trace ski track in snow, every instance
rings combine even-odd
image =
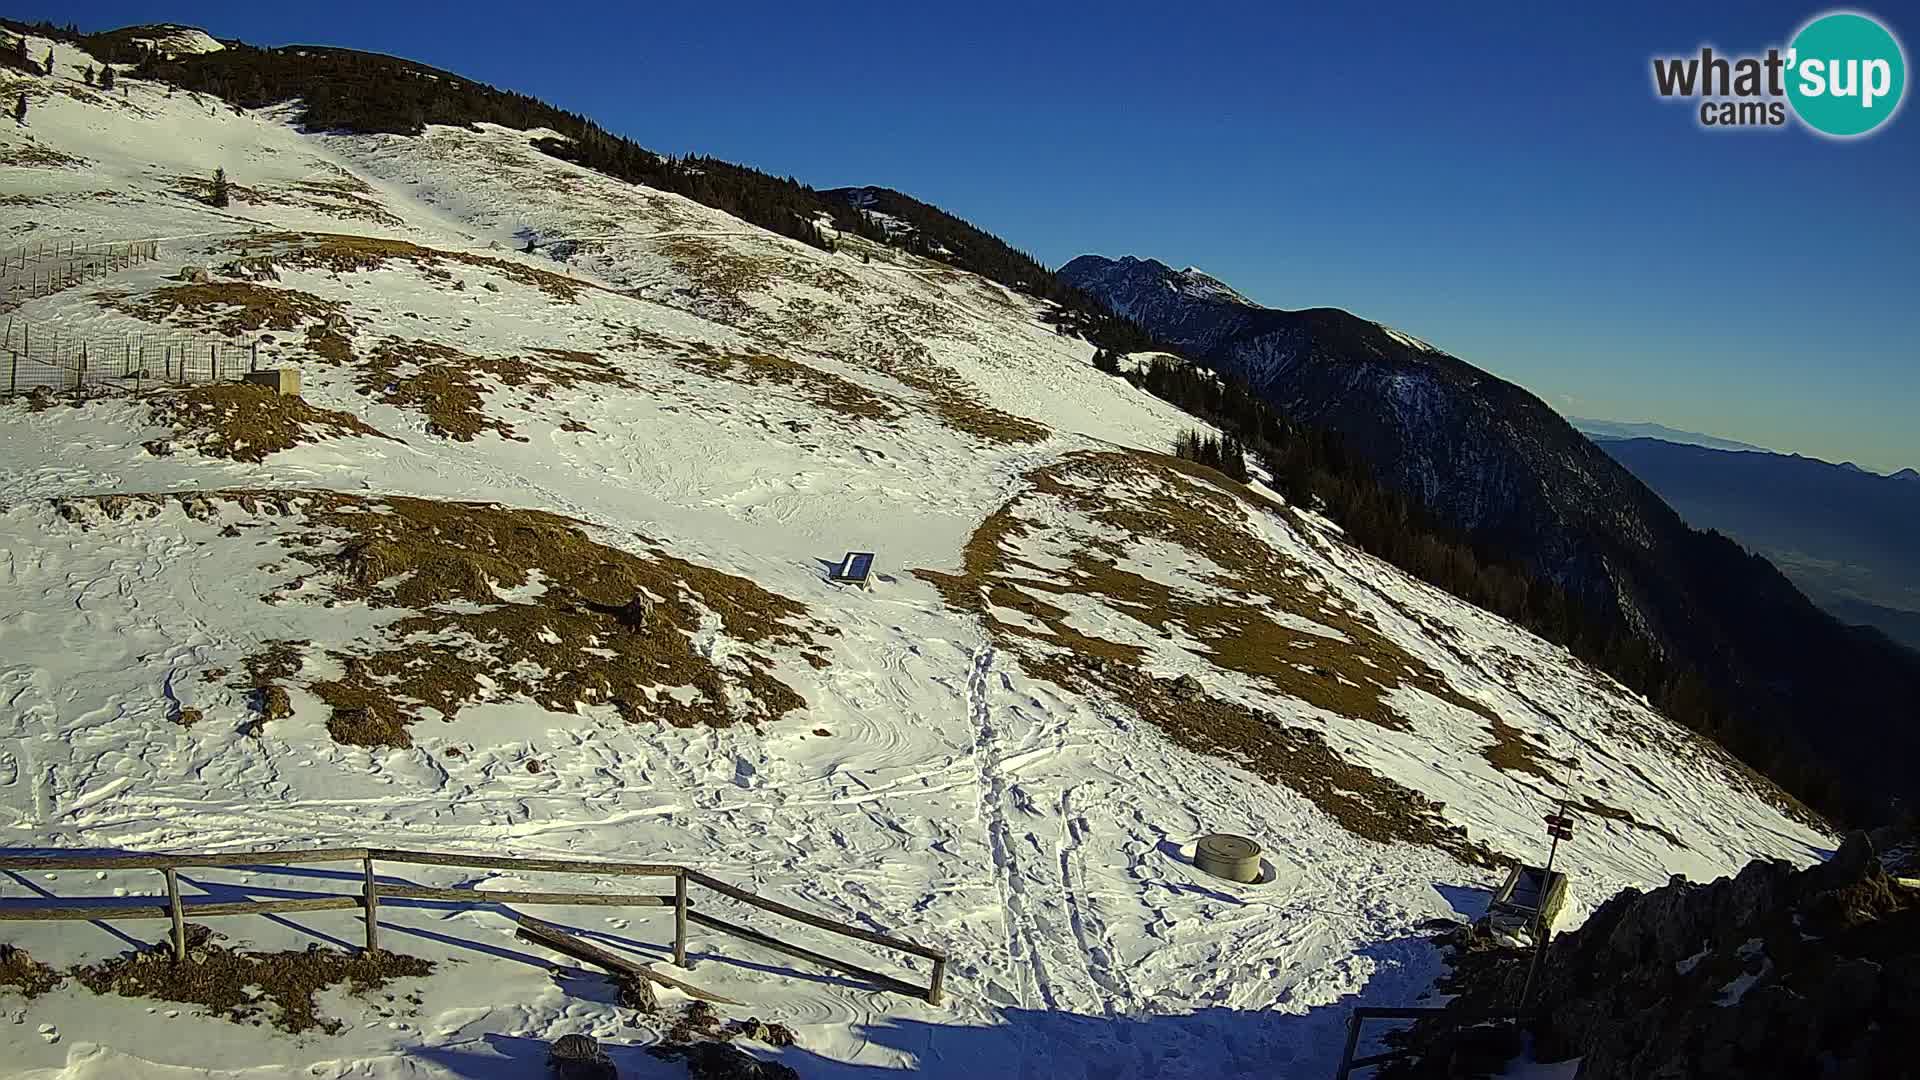
[[[417,411],[368,397],[352,370],[316,359],[295,330],[262,342],[263,362],[300,364],[305,397],[402,439],[328,438],[252,464],[141,448],[166,432],[130,401],[0,412],[0,848],[212,851],[357,844],[687,863],[809,911],[948,950],[948,1003],[936,1009],[698,930],[686,977],[800,1033],[780,1057],[808,1077],[863,1077],[912,1067],[936,1076],[1257,1077],[1330,1073],[1352,1004],[1413,1004],[1440,971],[1421,921],[1472,912],[1496,878],[1429,850],[1356,837],[1291,789],[1173,745],[1125,703],[1043,683],[911,571],[961,569],[970,536],[1041,468],[1080,451],[1165,448],[1193,420],[1091,366],[1092,346],[1048,329],[1035,302],[946,267],[847,237],[839,253],[815,252],[678,197],[613,181],[531,150],[528,132],[434,127],[421,136],[302,134],[287,107],[242,112],[132,79],[117,98],[86,91],[65,67],[89,59],[61,43],[62,73],[31,83],[29,124],[0,127],[0,151],[33,142],[87,160],[86,169],[0,165],[0,191],[32,199],[32,213],[0,221],[0,243],[163,236],[161,258],[22,305],[17,317],[103,341],[160,330],[102,301],[155,291],[180,264],[218,265],[249,230],[364,233],[573,277],[581,295],[565,302],[485,264],[453,263],[459,288],[404,261],[361,272],[286,268],[276,283],[342,307],[363,350],[389,335],[501,358],[545,348],[581,349],[633,383],[533,391],[483,380],[484,410],[517,433],[447,441]],[[828,668],[777,661],[808,708],[763,728],[669,729],[501,701],[415,724],[413,748],[375,751],[334,742],[323,704],[294,682],[291,715],[248,737],[245,693],[226,684],[264,641],[313,640],[301,681],[326,676],[327,648],[375,634],[392,613],[259,599],[298,571],[297,523],[249,518],[229,503],[201,521],[177,507],[85,528],[56,514],[48,500],[108,493],[281,487],[495,502],[573,516],[610,546],[664,552],[753,580],[833,625]],[[633,1048],[659,1038],[667,1019],[624,1016],[594,979],[556,981],[500,908],[381,904],[391,946],[441,962],[416,1009],[327,995],[343,1033],[297,1040],[168,1006],[63,987],[28,1004],[0,989],[1,1062],[32,1080],[213,1077],[518,1077],[543,1065],[543,1041],[576,1031],[609,1040],[634,1076],[661,1069]],[[1729,873],[1754,856],[1812,859],[1832,840],[1784,817],[1633,696],[1538,640],[1351,550],[1304,513],[1283,520],[1249,510],[1247,534],[1551,754],[1577,760],[1581,791],[1680,838],[1593,818],[1561,852],[1581,911],[1624,887]],[[1324,712],[1209,664],[1201,642],[1161,634],[1093,597],[1047,594],[1085,634],[1146,644],[1146,671],[1182,675],[1321,735],[1337,755],[1445,803],[1445,816],[1497,850],[1533,854],[1552,785],[1492,768],[1486,719],[1414,690],[1394,692],[1406,732]],[[0,937],[59,967],[116,954],[160,924],[5,924]],[[186,873],[192,894],[237,899],[357,889],[356,866]],[[912,358],[965,400],[1046,425],[1044,441],[1009,445],[966,432],[885,364]],[[352,947],[357,916],[342,912],[208,920],[236,943],[261,948]],[[580,907],[538,912],[648,963],[667,963],[672,932],[655,911]],[[158,874],[0,874],[0,904],[41,896],[157,897]],[[918,982],[930,968],[703,895],[703,909]],[[1207,877],[1190,865],[1193,841],[1211,831],[1244,832],[1265,844],[1266,881],[1246,886]],[[383,866],[392,879],[461,888],[619,888],[621,879]],[[1129,569],[1195,595],[1232,598],[1183,550],[1126,537]],[[690,354],[790,359],[822,382],[733,381],[686,362]],[[273,199],[214,212],[178,189],[214,161]],[[879,552],[883,571],[871,591],[831,586],[820,568],[849,549]],[[886,405],[884,420],[836,410],[854,389]],[[525,237],[574,243],[565,261],[520,252]],[[1039,527],[1017,541],[1036,566],[1058,556]],[[1092,534],[1105,527],[1065,516],[1047,525]],[[316,180],[342,184],[354,197],[314,195]]]

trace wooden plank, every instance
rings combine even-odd
[[[694,882],[721,894],[813,927],[932,960],[947,959],[944,951],[855,927],[806,912],[733,886],[698,871],[688,869],[687,876]]]
[[[354,895],[335,895],[251,901],[188,903],[184,906],[187,918],[233,915],[262,914],[358,909],[363,906],[362,898]]]
[[[894,977],[777,939],[755,930],[715,918],[698,911],[689,911],[689,917],[693,922],[743,939],[766,948],[807,961],[816,965],[856,976],[874,983],[878,989],[917,998],[926,999],[928,990]]]
[[[603,968],[613,976],[623,1004],[644,1012],[653,1012],[658,1008],[652,982],[644,968],[582,939],[554,925],[522,915],[515,918],[518,925],[517,937]]]
[[[141,905],[92,905],[86,906],[51,901],[34,907],[0,907],[0,921],[83,921],[162,918],[173,918],[171,904],[157,903]],[[359,896],[341,895],[304,898],[222,902],[183,902],[183,919],[229,915],[262,914],[361,908],[363,902]]]
[[[383,885],[378,892],[381,897],[391,899],[445,900],[472,903],[505,903],[598,906],[663,907],[674,904],[674,898],[660,895],[520,891],[443,888],[409,885]]]
[[[256,851],[225,853],[175,854],[73,855],[0,856],[0,870],[11,871],[72,870],[163,870],[167,868],[233,868],[251,866],[299,865],[311,863],[362,860],[367,849],[359,848],[341,848],[292,851]]]
[[[718,1004],[737,1006],[745,1006],[744,1002],[739,1001],[701,989],[676,978],[662,974],[649,967],[643,966],[639,970],[649,979],[658,984],[679,990],[695,998]]]
[[[670,877],[681,873],[681,868],[675,865],[502,857],[493,857],[475,854],[447,854],[391,849],[371,849],[371,856],[377,860],[418,865],[435,865],[570,873],[603,874],[615,876],[649,876]]]
[[[549,948],[616,973],[638,978],[680,990],[695,998],[711,1002],[738,1006],[744,1003],[706,991],[678,979],[657,973],[650,968],[607,951],[560,927],[525,915],[515,917],[518,928],[516,935],[523,940]]]

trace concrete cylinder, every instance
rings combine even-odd
[[[1232,834],[1212,834],[1199,839],[1196,848],[1195,863],[1198,868],[1215,876],[1242,883],[1250,883],[1259,879],[1261,871],[1260,846],[1250,839]]]

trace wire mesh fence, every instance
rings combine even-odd
[[[69,288],[95,277],[158,258],[160,242],[154,239],[109,243],[45,242],[0,250],[0,304],[17,304]]]
[[[0,392],[25,394],[41,388],[52,390],[120,390],[135,392],[158,385],[186,385],[239,379],[259,366],[258,343],[236,343],[202,336],[137,333],[106,337],[77,336],[62,329],[9,316],[0,316]]]

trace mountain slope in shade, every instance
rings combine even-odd
[[[1650,439],[1606,440],[1599,445],[1660,494],[1694,526],[1719,530],[1772,559],[1813,599],[1841,618],[1866,622],[1909,644],[1920,646],[1912,631],[1920,610],[1920,484],[1796,455],[1717,450]]]
[[[1756,451],[1769,452],[1764,447],[1707,434],[1676,429],[1655,422],[1630,422],[1567,416],[1568,421],[1578,430],[1594,439],[1658,439],[1671,443],[1700,446],[1729,451]]]
[[[1245,379],[1262,398],[1295,419],[1335,431],[1373,463],[1381,478],[1493,553],[1525,564],[1655,649],[1661,666],[1700,671],[1722,702],[1709,722],[1776,768],[1804,755],[1775,744],[1776,736],[1805,742],[1853,794],[1871,789],[1873,802],[1913,791],[1917,780],[1882,756],[1887,740],[1920,754],[1920,659],[1885,640],[1868,639],[1814,607],[1778,570],[1718,536],[1695,532],[1649,488],[1532,394],[1405,334],[1337,309],[1276,310],[1194,295],[1185,276],[1152,259],[1083,256],[1062,267],[1060,277],[1226,374]]]

